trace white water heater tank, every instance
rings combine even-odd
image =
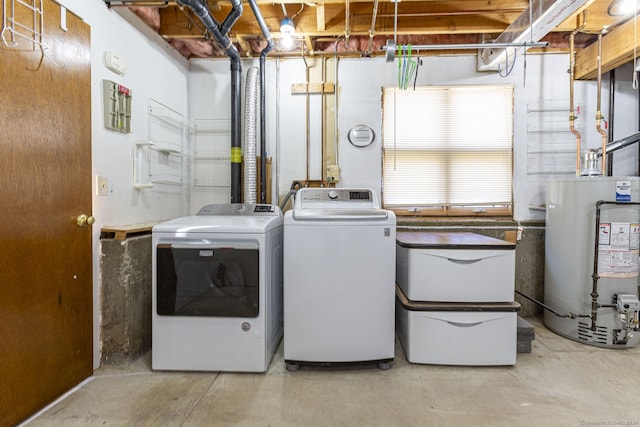
[[[629,304],[630,300],[638,301],[638,262],[640,239],[640,177],[575,177],[551,182],[548,187],[546,219],[544,304],[560,313],[576,315],[572,317],[560,317],[545,309],[543,322],[551,330],[570,339],[597,346],[610,348],[635,347],[640,340],[637,304]],[[596,292],[595,305],[593,295],[595,253],[597,254]],[[600,202],[600,219],[596,227],[597,202]]]

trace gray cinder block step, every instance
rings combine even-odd
[[[535,327],[531,324],[525,320],[518,316],[517,321],[517,353],[531,353],[531,343],[535,338]]]

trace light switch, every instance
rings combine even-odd
[[[96,179],[96,195],[99,196],[107,196],[109,193],[108,181],[107,177],[101,176],[97,176]]]

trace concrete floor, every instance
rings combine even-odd
[[[396,343],[396,358],[390,371],[380,371],[372,365],[355,369],[339,369],[303,367],[295,374],[285,370],[281,344],[266,374],[151,372],[149,354],[126,366],[105,366],[75,391],[25,424],[30,427],[47,426],[423,426],[583,426],[640,425],[640,348],[625,350],[601,349],[567,340],[547,330],[538,319],[528,319],[537,328],[531,354],[518,354],[516,367],[456,367],[408,364],[400,345]]]

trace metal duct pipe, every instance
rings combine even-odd
[[[589,0],[530,0],[529,7],[508,26],[503,33],[497,36],[494,42],[511,44],[527,42],[522,49],[530,49],[534,43],[539,41],[556,27],[580,9]],[[478,66],[479,71],[485,71],[496,69],[499,63],[505,63],[506,50],[487,47],[480,54]]]
[[[266,203],[266,113],[266,78],[265,74],[266,62],[266,57],[273,48],[274,44],[270,32],[267,27],[257,4],[255,0],[249,0],[249,4],[262,32],[263,35],[267,42],[267,46],[261,51],[259,62],[260,68],[260,154],[261,158],[260,181],[260,203]]]
[[[257,126],[257,116],[258,67],[251,67],[247,73],[245,87],[245,135],[244,158],[244,173],[243,177],[244,183],[244,188],[243,195],[244,203],[256,203],[257,172],[256,167]]]
[[[211,14],[204,0],[177,0],[178,4],[188,6],[200,19],[220,47],[223,48],[230,59],[231,77],[231,151],[230,155],[231,159],[231,203],[240,203],[241,199],[240,194],[242,150],[241,119],[241,74],[242,70],[239,53],[226,34],[221,31],[221,27],[216,20]],[[228,15],[234,14],[234,8]],[[224,20],[230,22],[231,17]]]
[[[611,142],[612,143],[607,144],[606,150],[607,154],[612,153],[618,150],[633,144],[640,142],[640,132],[636,132],[636,133],[619,140]],[[602,157],[602,151],[600,148],[597,152],[597,156]]]
[[[603,119],[603,116],[601,112],[601,98],[602,76],[602,37],[606,30],[606,28],[599,33],[598,38],[597,73],[597,101],[596,124],[596,129],[602,137],[602,141],[601,150],[602,154],[601,169],[601,173],[604,177],[607,171],[606,167],[607,159],[606,154],[607,136],[607,132],[600,126]]]

